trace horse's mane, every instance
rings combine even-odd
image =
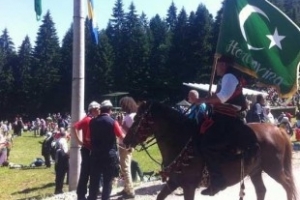
[[[157,116],[168,120],[173,124],[177,126],[183,126],[188,129],[189,128],[196,127],[197,125],[195,121],[189,118],[188,117],[188,116],[173,108],[165,104],[154,101],[153,101],[149,103],[151,106],[151,112],[154,117]]]
[[[148,103],[151,105],[151,112],[154,114],[159,114],[161,116],[167,116],[172,118],[172,120],[181,120],[186,118],[186,116],[182,114],[182,113],[175,109],[167,105],[156,101],[153,101]]]

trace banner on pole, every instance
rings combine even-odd
[[[258,79],[264,85],[276,87],[279,94],[283,97],[289,98],[298,90],[298,77],[300,61],[300,30],[298,26],[281,11],[269,2],[264,0],[226,0],[224,5],[223,16],[216,53],[218,55],[226,55],[234,58],[238,69]]]

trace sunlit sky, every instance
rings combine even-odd
[[[34,9],[34,0],[0,0],[0,28],[1,34],[6,27],[10,36],[16,47],[20,46],[26,35],[28,35],[32,44],[34,44],[38,30],[42,22],[36,20],[36,15]],[[138,14],[145,13],[149,19],[158,14],[163,18],[167,16],[167,11],[173,1],[177,8],[177,14],[183,8],[189,13],[196,10],[200,3],[204,4],[212,15],[215,17],[217,12],[221,7],[222,0],[153,0],[149,1],[143,0],[123,0],[123,8],[125,12],[128,12],[129,5],[132,1],[136,8]],[[42,17],[46,14],[47,10],[50,10],[60,42],[63,38],[70,26],[73,19],[73,4],[74,0],[42,0]],[[94,4],[97,24],[100,28],[106,28],[108,21],[111,17],[112,11],[116,0],[94,0]],[[87,14],[87,0],[83,0],[86,12]]]

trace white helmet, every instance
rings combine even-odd
[[[98,102],[94,101],[93,101],[89,104],[88,108],[89,112],[91,109],[100,108],[100,104]]]
[[[110,100],[105,100],[101,103],[101,107],[113,107],[113,106]]]

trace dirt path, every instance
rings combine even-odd
[[[135,187],[136,195],[135,200],[155,200],[157,195],[161,189],[164,184],[160,181],[152,181],[150,182],[144,182],[139,185]],[[284,190],[281,185],[276,182],[266,174],[264,172],[263,178],[267,191],[266,195],[265,200],[286,200],[286,194]],[[219,193],[213,197],[209,197],[201,195],[200,192],[203,188],[197,190],[195,196],[195,200],[239,200],[239,190],[240,192],[239,184],[229,187],[225,190]],[[300,151],[296,152],[293,152],[293,169],[295,181],[298,193],[298,199],[300,200]],[[254,188],[248,176],[245,180],[245,194],[244,200],[255,200],[256,198]],[[77,198],[75,192],[71,192],[58,195],[49,198],[46,200],[76,200]],[[183,192],[177,189],[176,191],[167,197],[166,200],[183,200],[183,196],[177,196]],[[119,187],[119,188],[113,188],[111,200],[118,200],[119,197],[114,195],[123,188]]]
[[[157,181],[153,182],[149,182],[142,184],[136,188],[136,196],[135,200],[152,200],[156,199],[156,196],[160,190],[163,185],[162,181]],[[265,200],[286,200],[286,194],[284,190],[281,185],[276,182],[266,174],[264,172],[263,176],[264,182],[267,189]],[[196,190],[195,199],[208,200],[239,200],[239,190],[240,192],[239,184],[229,187],[225,190],[219,193],[213,197],[209,197],[201,195],[200,191],[204,188]],[[293,153],[293,170],[295,179],[295,183],[297,188],[298,193],[300,196],[300,151]],[[246,195],[245,194],[244,200],[255,200],[256,198],[254,188],[249,178],[245,178],[245,187],[246,187],[245,191]],[[182,192],[178,190],[172,194],[168,196],[166,200],[183,200],[183,196],[176,195],[176,193],[180,194]],[[119,199],[116,197],[112,197],[112,200]],[[112,194],[116,193],[115,189]]]

